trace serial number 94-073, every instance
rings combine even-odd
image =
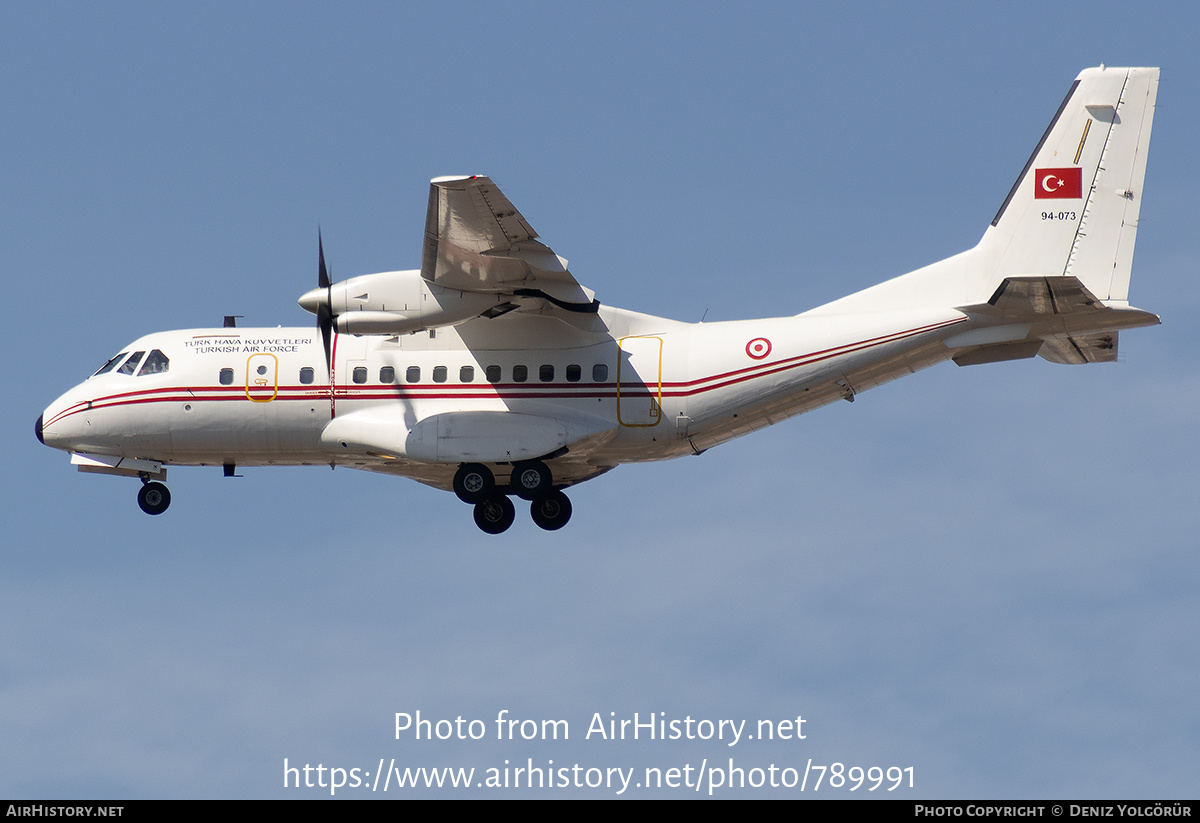
[[[1073,211],[1066,211],[1052,212],[1044,211],[1040,213],[1042,221],[1063,220],[1073,221],[1077,219],[1077,213]]]

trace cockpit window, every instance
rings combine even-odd
[[[109,360],[98,370],[91,376],[97,376],[109,372],[125,357],[128,352],[127,351],[123,351]]]
[[[138,364],[144,354],[144,351],[137,351],[117,370],[119,374],[134,375]]]
[[[155,349],[150,352],[141,368],[138,372],[138,376],[153,374],[158,374],[167,372],[169,368],[169,359],[159,350]]]

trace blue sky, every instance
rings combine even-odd
[[[374,770],[381,757],[414,766],[582,765],[679,767],[732,757],[745,768],[823,763],[914,767],[913,797],[1193,797],[1200,750],[1197,456],[1195,157],[1198,17],[1192,4],[1043,4],[539,4],[11,3],[0,6],[2,132],[0,226],[7,276],[5,338],[18,384],[0,412],[8,438],[0,621],[0,796],[59,798],[328,796],[328,790],[283,790],[283,761]],[[1074,369],[1033,360],[962,369],[946,364],[683,461],[624,467],[577,489],[568,529],[544,534],[524,520],[498,539],[480,534],[457,499],[408,481],[344,471],[248,469],[235,481],[207,469],[171,470],[172,510],[154,519],[138,512],[131,480],[81,475],[31,436],[41,408],[143,332],[214,325],[234,313],[247,325],[311,325],[295,298],[315,284],[318,225],[336,278],[418,265],[429,177],[488,173],[602,302],[688,321],[796,313],[975,244],[1077,72],[1097,63],[1163,67],[1130,299],[1163,317],[1163,326],[1122,334],[1119,364]],[[805,741],[584,741],[595,713],[748,720],[806,717]],[[521,718],[569,720],[569,742],[394,740],[394,713],[491,721],[502,708]]]

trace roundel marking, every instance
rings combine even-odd
[[[772,349],[772,345],[768,339],[759,337],[751,340],[747,343],[745,351],[749,357],[756,360],[760,360],[768,356]]]

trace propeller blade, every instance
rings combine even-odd
[[[327,304],[323,304],[318,310],[317,321],[322,337],[327,366],[331,371],[332,365],[332,357],[331,353],[333,326],[333,318],[332,313]]]
[[[318,235],[319,247],[319,262],[318,285],[322,288],[329,288],[331,284],[327,269],[325,258],[323,251],[323,240],[319,229]]]
[[[319,256],[318,287],[326,290],[325,300],[318,306],[317,315],[317,324],[322,336],[327,367],[332,374],[332,350],[333,316],[331,298],[331,281],[327,267],[323,250],[323,240],[319,229],[318,236]]]

